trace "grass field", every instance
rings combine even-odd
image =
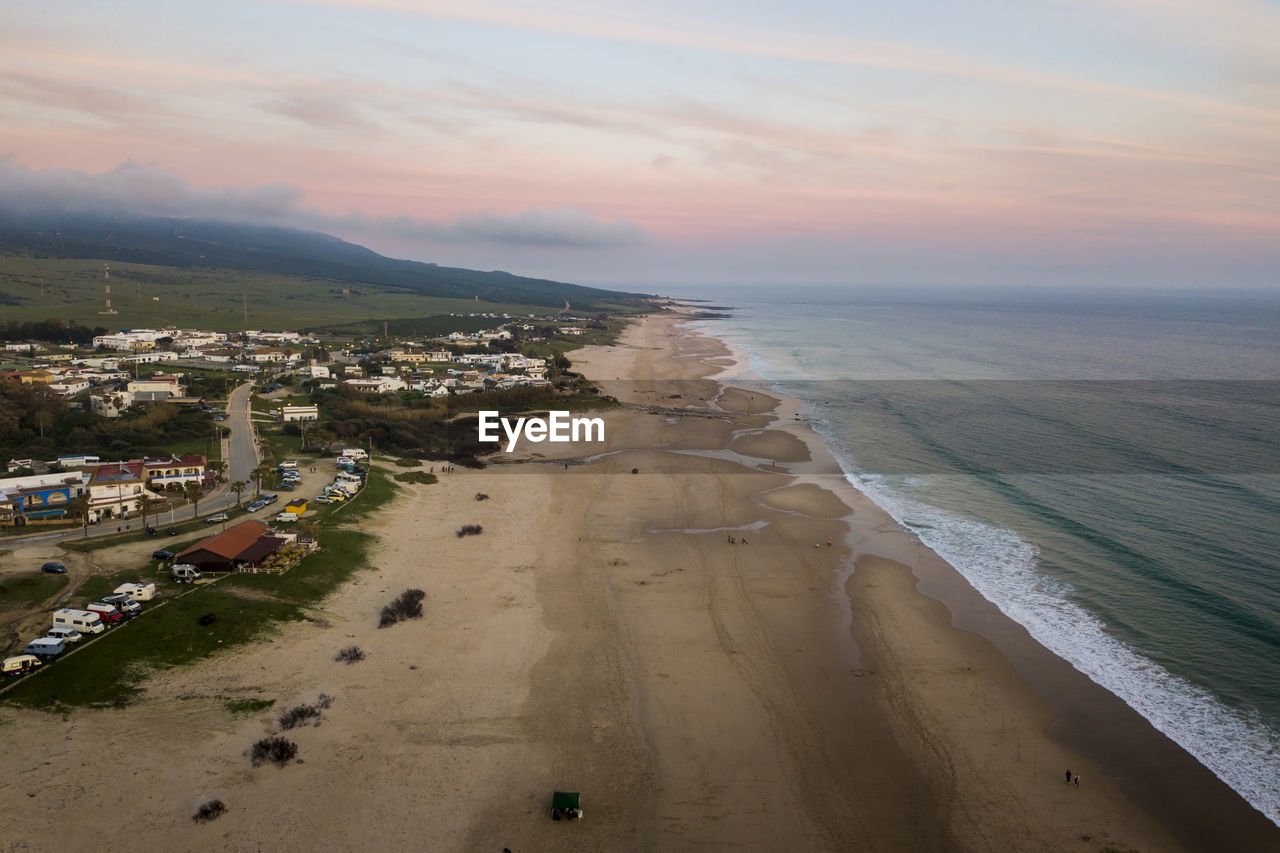
[[[311,618],[311,609],[358,571],[366,567],[366,555],[375,538],[354,528],[352,514],[373,511],[392,500],[396,488],[387,477],[374,471],[356,500],[329,509],[320,517],[320,549],[284,575],[254,574],[230,575],[208,585],[186,588],[164,581],[164,599],[145,605],[141,617],[113,629],[35,676],[26,677],[2,697],[7,701],[49,710],[67,706],[112,707],[127,704],[149,671],[195,662],[225,649],[260,639],[288,621]],[[129,579],[151,579],[144,567],[89,580],[81,592],[95,596]]]
[[[112,305],[117,314],[104,316],[104,261],[52,258],[42,259],[0,254],[0,293],[5,319],[35,321],[55,318],[91,327],[102,326],[108,329],[173,326],[224,331],[251,328],[270,330],[295,329],[365,320],[429,316],[438,314],[483,312],[546,315],[549,308],[429,297],[398,288],[278,274],[221,269],[167,267],[124,263],[110,263]]]

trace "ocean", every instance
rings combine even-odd
[[[809,404],[809,418],[833,450],[849,481],[957,569],[981,594],[1048,648],[1143,715],[1272,820],[1280,825],[1280,381],[1280,296],[1257,295],[970,292],[778,288],[688,288],[679,295],[733,308],[696,326],[750,353],[750,374]]]

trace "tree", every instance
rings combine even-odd
[[[166,500],[150,497],[144,494],[139,501],[139,505],[141,510],[144,532],[147,528],[147,517],[148,509],[158,513],[161,507],[167,504]]]
[[[71,500],[68,505],[68,510],[72,517],[80,516],[82,523],[82,527],[84,532],[84,536],[87,537],[87,519],[91,498],[89,492],[83,492]]]
[[[224,460],[220,460],[215,462],[208,466],[208,467],[217,472],[217,480],[221,483],[224,479],[224,474],[229,464]]]
[[[231,483],[230,488],[236,493],[236,503],[237,507],[241,506],[242,494],[248,487],[250,484],[242,480],[238,480]]]
[[[198,504],[203,492],[202,488],[198,482],[189,482],[184,487],[184,495],[193,505],[193,517],[198,516]]]
[[[265,463],[261,463],[250,474],[255,478],[257,487],[257,494],[261,494],[262,490],[262,480],[273,470],[271,466]]]

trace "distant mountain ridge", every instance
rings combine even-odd
[[[522,276],[499,271],[486,272],[385,257],[367,248],[324,233],[280,227],[181,218],[107,216],[96,214],[41,214],[16,216],[0,212],[0,250],[19,251],[62,258],[88,258],[179,267],[212,267],[311,276],[345,282],[395,286],[430,296],[556,307],[569,303],[574,310],[591,311],[601,304],[636,303],[645,296]]]

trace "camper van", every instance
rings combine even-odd
[[[66,643],[72,644],[80,642],[83,638],[79,632],[72,628],[61,626],[54,626],[49,629],[46,634],[47,637],[58,639]]]
[[[148,582],[146,583],[126,583],[122,584],[113,590],[113,594],[123,594],[127,595],[136,601],[150,601],[156,596],[156,583]]]
[[[368,452],[361,448],[347,448],[342,452],[342,456],[355,460],[368,460]]]
[[[31,640],[25,648],[23,654],[34,655],[45,660],[53,659],[65,651],[66,645],[63,640],[49,637],[45,637]]]
[[[53,613],[53,626],[73,629],[83,635],[91,635],[101,633],[106,629],[98,613],[67,608],[62,608]]]
[[[114,605],[103,602],[94,602],[85,606],[87,610],[98,614],[103,623],[110,624],[121,622],[124,618],[124,614]]]
[[[275,517],[275,522],[282,523],[296,522],[300,517],[298,513],[287,511],[281,512]]]
[[[38,657],[28,654],[21,655],[4,659],[2,667],[3,674],[6,676],[18,676],[36,669],[42,666],[42,662]]]
[[[171,567],[171,577],[176,581],[190,583],[203,577],[202,573],[196,566],[189,564],[176,564]]]
[[[102,599],[104,603],[112,605],[119,609],[127,618],[134,618],[142,613],[142,609],[141,604],[130,596],[126,594],[113,594]]]

